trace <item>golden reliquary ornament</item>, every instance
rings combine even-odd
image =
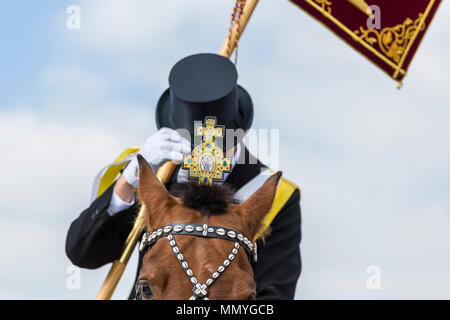
[[[223,176],[224,172],[229,172],[231,167],[231,159],[224,157],[223,152],[215,143],[214,141],[215,137],[222,138],[226,128],[223,126],[216,125],[217,118],[208,115],[205,120],[205,125],[199,124],[195,126],[195,136],[202,136],[202,143],[194,148],[191,154],[185,154],[184,157],[183,169],[189,170],[189,178],[198,180],[200,184],[205,184],[212,185],[213,182],[219,182],[223,181]]]

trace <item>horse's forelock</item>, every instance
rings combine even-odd
[[[199,184],[195,182],[188,182],[184,183],[179,183],[173,186],[173,194],[181,200],[184,206],[200,212],[201,213],[206,216],[210,216],[222,214],[228,211],[229,205],[237,203],[234,199],[235,191],[229,186],[225,184],[216,184],[211,186]]]

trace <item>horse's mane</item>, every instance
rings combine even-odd
[[[186,182],[184,183],[175,183],[171,189],[173,195],[180,198],[184,206],[200,212],[201,213],[206,216],[218,215],[227,212],[230,204],[236,204],[237,202],[234,198],[235,191],[228,184],[218,184],[208,185],[198,184],[198,182]]]

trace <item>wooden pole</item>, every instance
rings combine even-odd
[[[111,297],[123,273],[131,255],[136,245],[142,230],[145,225],[143,217],[144,213],[144,207],[141,207],[132,229],[125,243],[120,259],[114,261],[112,266],[97,295],[95,300],[109,300]],[[239,27],[237,24],[233,25],[218,54],[228,58],[229,58],[236,47],[236,41],[242,34],[259,0],[248,0],[246,1],[239,23]],[[156,174],[157,177],[164,186],[169,181],[176,167],[175,161],[168,161],[160,168]],[[240,33],[238,38],[238,29]]]
[[[236,41],[242,35],[253,12],[259,0],[246,0],[245,6],[244,6],[242,14],[239,21],[239,25],[235,24],[232,26],[231,31],[226,38],[218,54],[228,58],[230,58],[233,52],[236,47]],[[239,29],[239,37],[237,37],[238,33]]]

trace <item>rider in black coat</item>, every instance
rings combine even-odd
[[[173,129],[186,128],[193,134],[193,120],[201,120],[209,115],[218,117],[218,124],[225,124],[226,128],[239,129],[246,131],[250,128],[253,116],[253,106],[249,95],[243,88],[237,85],[237,73],[233,64],[227,59],[211,54],[201,54],[182,59],[172,70],[169,78],[170,88],[161,96],[157,109],[157,128],[168,127]],[[300,192],[297,188],[292,194],[271,223],[271,231],[264,242],[258,240],[258,260],[253,266],[256,285],[257,299],[293,299],[297,281],[301,273],[300,243],[301,237]],[[105,192],[91,203],[70,226],[66,241],[66,253],[73,264],[83,268],[94,269],[119,259],[125,241],[132,228],[139,207],[134,203],[121,211],[113,213],[109,210],[114,193],[115,182]],[[233,143],[243,150],[224,183],[238,190],[260,174],[266,167],[252,156],[239,140],[234,139]],[[197,74],[195,87],[208,87],[206,96],[200,89],[194,98],[202,103],[200,109],[198,101],[192,106],[192,87],[186,88],[180,84],[192,83],[193,73]],[[180,166],[178,166],[172,178],[166,185],[168,191],[172,192],[176,183]],[[129,298],[135,298],[134,286],[133,285]],[[138,274],[143,258],[140,253],[139,257]],[[224,97],[223,88],[228,86],[227,93]],[[230,83],[235,86],[230,92]],[[212,83],[219,89],[214,90]],[[186,83],[186,77],[191,77]],[[206,83],[200,79],[207,79]],[[200,64],[205,68],[199,68]]]

